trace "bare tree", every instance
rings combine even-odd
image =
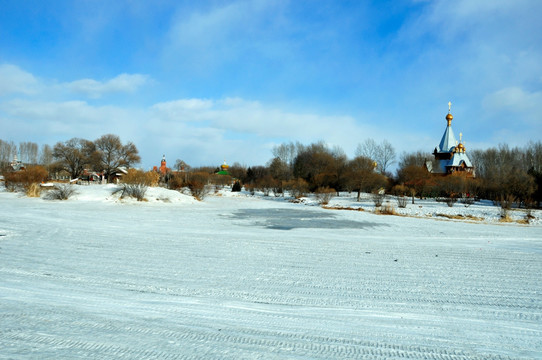
[[[362,156],[357,156],[357,157],[349,161],[347,167],[347,179],[349,184],[349,188],[354,189],[357,193],[357,201],[360,201],[361,192],[370,192],[386,185],[386,178],[382,175],[375,172],[374,162],[372,159]]]
[[[243,165],[238,162],[234,162],[229,168],[228,171],[232,177],[232,178],[243,181],[241,182],[244,182],[246,178],[247,170],[247,166]]]
[[[174,168],[178,171],[186,171],[190,169],[190,166],[184,161],[180,159],[177,159],[175,163]]]
[[[380,146],[380,151],[379,156],[376,160],[378,164],[379,171],[383,174],[385,174],[388,168],[395,162],[396,157],[396,153],[391,143],[384,139]]]
[[[280,159],[284,163],[291,168],[293,165],[295,159],[299,152],[303,149],[303,145],[298,142],[296,143],[291,142],[289,143],[284,143],[280,145],[276,146],[272,149],[272,153],[274,157]]]
[[[525,150],[524,160],[528,169],[537,173],[542,173],[542,141],[534,142],[530,141]]]
[[[27,164],[37,164],[38,160],[38,146],[36,143],[30,142],[23,142],[19,143],[19,153],[20,157],[19,160],[24,163]]]
[[[46,167],[52,164],[53,162],[53,150],[50,145],[46,144],[42,145],[41,150],[39,154],[39,164],[44,166]]]
[[[17,148],[14,142],[12,141],[4,141],[0,139],[0,168],[4,168],[8,166],[11,161],[12,161],[14,156],[17,152]]]
[[[374,160],[377,164],[378,169],[380,173],[385,174],[389,167],[394,163],[396,158],[396,154],[395,150],[390,142],[384,139],[381,144],[377,144],[372,138],[367,139],[356,148],[356,156],[362,156]]]
[[[400,157],[398,164],[398,169],[405,168],[412,165],[422,167],[426,164],[426,161],[433,161],[434,156],[428,152],[418,150],[417,152],[409,153],[403,152]]]
[[[281,180],[288,180],[290,179],[292,174],[291,173],[290,169],[287,163],[286,163],[278,157],[274,157],[268,164],[268,166],[271,176],[276,179]]]
[[[111,134],[107,134],[102,136],[95,141],[96,151],[96,158],[98,169],[103,170],[109,182],[112,179],[111,175],[120,167],[129,167],[140,162],[140,156],[138,155],[138,151],[135,145],[131,142],[129,142],[125,145],[123,145],[119,137]]]
[[[94,144],[90,141],[78,138],[73,138],[65,142],[59,142],[54,146],[52,154],[53,159],[57,161],[57,167],[68,172],[73,179],[78,178],[91,163],[92,155],[95,149]]]
[[[358,145],[355,151],[355,156],[358,157],[362,156],[366,158],[368,158],[374,161],[379,157],[380,148],[378,144],[376,143],[374,139],[370,138],[368,138],[362,143],[358,144]]]

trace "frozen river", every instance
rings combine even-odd
[[[524,359],[542,358],[542,226],[499,225],[375,215],[365,212],[327,210],[285,202],[251,198],[211,197],[200,203],[119,203],[99,201],[51,202],[0,193],[0,359],[116,358],[167,359],[394,359]]]

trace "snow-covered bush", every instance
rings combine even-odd
[[[76,194],[76,191],[73,185],[69,184],[56,184],[53,189],[49,190],[45,196],[46,199],[51,200],[65,200],[69,199],[72,195]]]
[[[406,208],[407,204],[407,197],[400,195],[402,196],[398,196],[397,199],[398,207],[401,208]]]
[[[377,192],[372,194],[372,199],[375,206],[376,207],[380,207],[382,204],[385,198],[385,194],[383,193]]]
[[[139,201],[145,201],[145,196],[148,186],[157,186],[160,178],[160,176],[157,172],[151,171],[146,172],[139,170],[133,169],[129,169],[127,174],[123,177],[122,182],[119,187],[113,192],[116,193],[121,192],[120,198],[131,197],[136,199]]]
[[[383,206],[375,208],[375,212],[379,214],[388,215],[395,215],[397,214],[394,206],[388,201],[383,205]]]
[[[120,192],[120,198],[122,199],[126,197],[131,197],[137,199],[137,201],[144,201],[146,192],[148,187],[142,184],[129,184],[123,183],[116,189],[112,192],[115,194]]]
[[[335,196],[336,192],[334,189],[327,187],[319,187],[315,192],[316,199],[320,205],[327,205],[331,199]]]

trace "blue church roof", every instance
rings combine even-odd
[[[446,117],[447,122],[447,126],[440,142],[434,153],[435,157],[438,161],[438,165],[436,167],[428,166],[429,171],[433,173],[442,173],[444,174],[459,168],[473,169],[472,163],[465,152],[464,144],[458,142],[452,129],[451,124],[453,117],[450,111],[451,102],[449,104],[449,112]]]
[[[437,152],[451,152],[455,147],[458,143],[456,139],[453,131],[451,127],[451,125],[448,125],[444,133],[439,145],[437,149]]]

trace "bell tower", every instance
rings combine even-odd
[[[164,154],[163,157],[161,161],[161,164],[159,170],[162,175],[165,175],[167,171],[166,163],[166,159]]]

